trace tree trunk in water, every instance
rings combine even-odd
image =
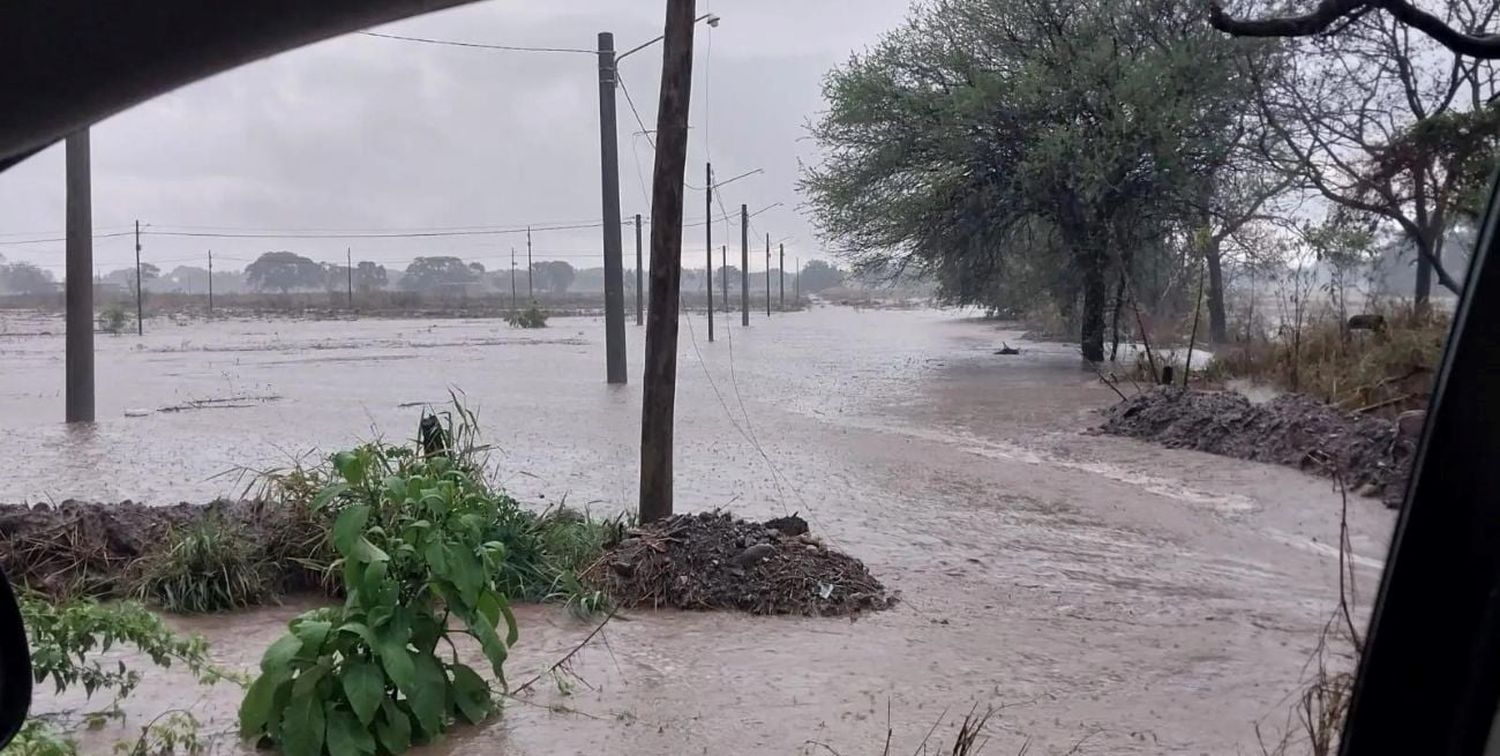
[[[1120,313],[1123,306],[1126,281],[1125,275],[1122,271],[1119,277],[1114,295],[1112,321],[1112,336],[1110,358],[1110,362],[1117,362],[1120,339]]]
[[[1104,358],[1105,311],[1107,296],[1103,265],[1099,255],[1092,254],[1085,257],[1085,268],[1083,272],[1083,308],[1081,320],[1081,350],[1084,358],[1092,362],[1102,362]]]
[[[1208,275],[1207,305],[1209,317],[1209,342],[1218,345],[1228,343],[1227,319],[1220,243],[1212,242],[1205,250]]]

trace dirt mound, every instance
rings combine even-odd
[[[115,596],[123,589],[129,566],[154,548],[172,528],[196,520],[211,511],[221,511],[248,521],[247,505],[236,502],[215,502],[207,505],[186,503],[170,506],[148,506],[128,500],[117,503],[85,502],[66,500],[57,505],[41,504],[30,505],[0,504],[0,564],[12,581],[49,594],[78,593],[100,596]]]
[[[627,537],[609,550],[585,573],[585,580],[603,588],[619,605],[627,607],[670,607],[693,610],[736,609],[758,614],[844,615],[890,607],[896,600],[860,561],[828,547],[809,534],[806,522],[795,516],[756,524],[719,512],[675,516],[649,526],[627,531]]]
[[[1199,391],[1165,386],[1127,399],[1105,411],[1106,421],[1097,431],[1109,434],[1150,440],[1172,448],[1188,448],[1241,459],[1282,464],[1327,475],[1339,475],[1351,491],[1383,498],[1389,506],[1399,505],[1415,449],[1413,438],[1400,434],[1396,423],[1386,419],[1343,413],[1308,396],[1288,395],[1257,405],[1238,393]]]

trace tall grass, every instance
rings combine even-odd
[[[262,604],[274,596],[270,578],[271,572],[259,546],[245,537],[243,529],[216,514],[210,513],[197,521],[170,532],[167,537],[168,546],[157,555],[143,560],[135,591],[138,597],[151,602],[170,612],[183,613],[205,613],[220,612]]]

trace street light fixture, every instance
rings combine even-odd
[[[666,38],[662,35],[619,54],[615,53],[613,33],[601,32],[598,36],[598,53],[600,108],[604,267],[605,271],[605,300],[607,379],[609,384],[623,384],[627,382],[626,364],[622,232],[619,182],[617,118],[615,92],[618,82],[618,61]],[[695,22],[706,22],[711,27],[717,27],[721,19],[717,14],[706,13],[696,18]]]

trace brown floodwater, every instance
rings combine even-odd
[[[676,489],[678,511],[724,508],[754,519],[800,511],[828,541],[860,558],[904,599],[895,609],[851,620],[636,611],[621,614],[573,660],[568,684],[545,677],[484,726],[462,729],[424,753],[828,753],[873,753],[914,751],[936,722],[933,744],[948,740],[969,708],[1003,707],[991,721],[988,753],[1066,753],[1189,753],[1258,752],[1256,726],[1269,736],[1285,726],[1288,706],[1338,594],[1339,497],[1328,481],[1286,469],[1082,433],[1114,397],[1068,346],[1023,342],[1014,330],[940,311],[863,311],[826,307],[733,326],[709,345],[701,314],[684,323],[679,364]],[[544,331],[517,331],[491,320],[148,321],[146,336],[97,336],[98,424],[76,429],[62,425],[63,345],[60,318],[0,313],[0,426],[10,444],[6,499],[135,499],[158,504],[240,494],[246,483],[226,471],[272,467],[375,436],[412,437],[422,402],[440,403],[458,389],[480,413],[498,477],[521,499],[539,506],[560,501],[606,514],[635,502],[641,388],[605,385],[601,320],[560,318]],[[103,751],[164,708],[188,708],[215,736],[220,753],[251,752],[232,735],[237,689],[193,687],[179,672],[154,672],[127,705],[130,721],[84,735],[86,749]],[[303,603],[224,616],[172,620],[208,638],[219,662],[250,669]],[[507,668],[512,684],[527,680],[571,650],[592,628],[554,607],[522,607],[521,640]],[[1361,603],[1373,593],[1394,517],[1376,501],[1355,499],[1350,512]],[[641,329],[630,326],[631,377],[640,375]],[[76,697],[42,698],[38,711],[85,707]],[[241,406],[160,410],[235,396]],[[995,356],[1002,342],[1024,349],[1020,356]]]

